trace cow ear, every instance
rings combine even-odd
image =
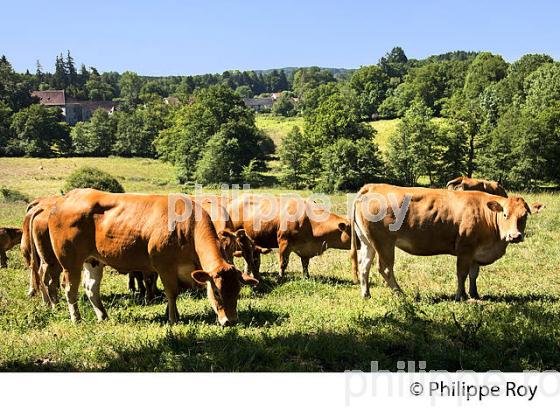
[[[210,275],[206,272],[202,270],[196,270],[191,273],[192,278],[198,283],[203,284],[207,282],[211,279]]]
[[[246,233],[244,229],[239,229],[235,232],[235,236],[238,238],[236,239],[242,239],[246,237]]]
[[[240,272],[240,280],[242,284],[253,286],[253,287],[258,285],[259,283],[259,281],[253,277],[244,272]]]
[[[345,232],[348,226],[346,223],[341,222],[341,223],[338,224],[338,228],[341,232]]]
[[[243,255],[241,251],[235,251],[233,254],[234,257],[243,257]]]
[[[492,201],[494,200],[487,202],[487,207],[494,212],[502,212],[503,210],[503,208],[501,204],[496,201]]]
[[[270,248],[263,248],[259,246],[255,246],[255,251],[260,254],[267,254],[271,252],[273,250]]]
[[[235,238],[235,236],[231,231],[227,230],[221,230],[218,232],[218,236],[220,240],[227,238]]]
[[[529,209],[530,213],[540,213],[545,207],[545,205],[541,203],[537,202],[532,204],[531,205]]]

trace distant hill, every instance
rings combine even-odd
[[[343,77],[347,75],[352,73],[356,69],[341,68],[323,67],[319,67],[320,69],[329,71],[336,77]],[[307,67],[284,67],[282,68],[276,68],[261,70],[252,70],[257,73],[268,74],[274,70],[281,70],[285,72],[286,76],[291,77],[295,71],[301,68],[309,68]]]

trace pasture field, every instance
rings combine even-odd
[[[282,140],[294,126],[298,126],[303,131],[304,122],[302,117],[285,117],[268,114],[256,114],[256,123],[257,127],[265,132],[274,142],[278,148],[281,144]],[[389,120],[381,120],[368,122],[377,132],[375,140],[379,146],[380,150],[385,151],[387,146],[390,135],[394,132],[399,121],[399,119],[393,119]]]
[[[162,298],[147,307],[127,292],[127,278],[107,270],[101,288],[103,299],[110,317],[105,323],[98,323],[83,291],[79,303],[84,320],[76,325],[69,322],[66,302],[61,302],[53,312],[37,300],[26,298],[27,272],[17,248],[9,252],[9,268],[0,270],[0,370],[9,371],[339,371],[352,369],[369,370],[371,361],[378,361],[380,369],[395,370],[399,360],[425,361],[427,369],[484,371],[492,369],[507,371],[560,369],[560,247],[559,194],[525,194],[527,201],[542,201],[547,207],[543,213],[529,217],[526,242],[510,246],[505,257],[482,270],[478,281],[482,302],[453,302],[456,283],[454,257],[413,257],[398,251],[395,274],[406,296],[396,295],[383,284],[379,275],[372,273],[372,299],[361,300],[357,286],[351,283],[350,266],[347,252],[332,250],[310,261],[310,279],[303,278],[299,258],[292,254],[286,281],[277,281],[276,254],[266,255],[262,265],[265,279],[256,290],[243,288],[239,304],[239,325],[223,329],[215,323],[215,316],[203,293],[184,294],[179,298],[180,324],[170,327],[165,322],[165,302]],[[15,189],[31,197],[58,192],[68,174],[79,165],[95,165],[118,177],[128,192],[179,192],[172,168],[159,162],[140,159],[0,159],[0,185]],[[24,202],[3,202],[0,198],[0,226],[21,226],[26,206]],[[345,213],[345,195],[336,195],[332,198],[336,212]]]

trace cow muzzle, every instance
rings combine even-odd
[[[231,319],[226,316],[221,316],[223,317],[218,318],[218,321],[221,326],[226,327],[233,326],[237,323],[237,319]]]
[[[523,242],[524,238],[524,236],[522,233],[518,232],[516,233],[509,233],[506,238],[506,242],[511,243],[518,243]]]

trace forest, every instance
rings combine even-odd
[[[352,69],[308,67],[250,71],[229,70],[222,73],[186,76],[148,77],[132,72],[100,72],[94,67],[81,64],[79,70],[70,52],[56,56],[54,72],[46,72],[38,61],[35,73],[16,73],[6,55],[0,58],[0,157],[105,157],[110,156],[155,158],[172,164],[181,185],[197,182],[209,185],[241,182],[259,186],[270,184],[287,188],[321,190],[328,192],[355,190],[366,182],[386,181],[406,185],[438,186],[458,175],[481,176],[499,181],[508,189],[530,189],[555,187],[560,179],[560,64],[545,54],[527,54],[513,62],[507,62],[499,55],[488,52],[455,51],[422,59],[408,58],[402,48],[396,46],[374,64]],[[33,90],[63,90],[75,100],[116,101],[118,109],[113,113],[98,109],[88,121],[69,126],[59,110],[40,105],[31,95]],[[277,145],[254,122],[258,114],[244,104],[243,98],[266,97],[272,93],[279,93],[269,115],[302,118],[301,127],[295,125]],[[398,118],[398,124],[388,141],[386,149],[380,151],[372,121]],[[280,165],[273,178],[265,178],[273,161]],[[166,103],[166,97],[175,97],[177,104]]]

